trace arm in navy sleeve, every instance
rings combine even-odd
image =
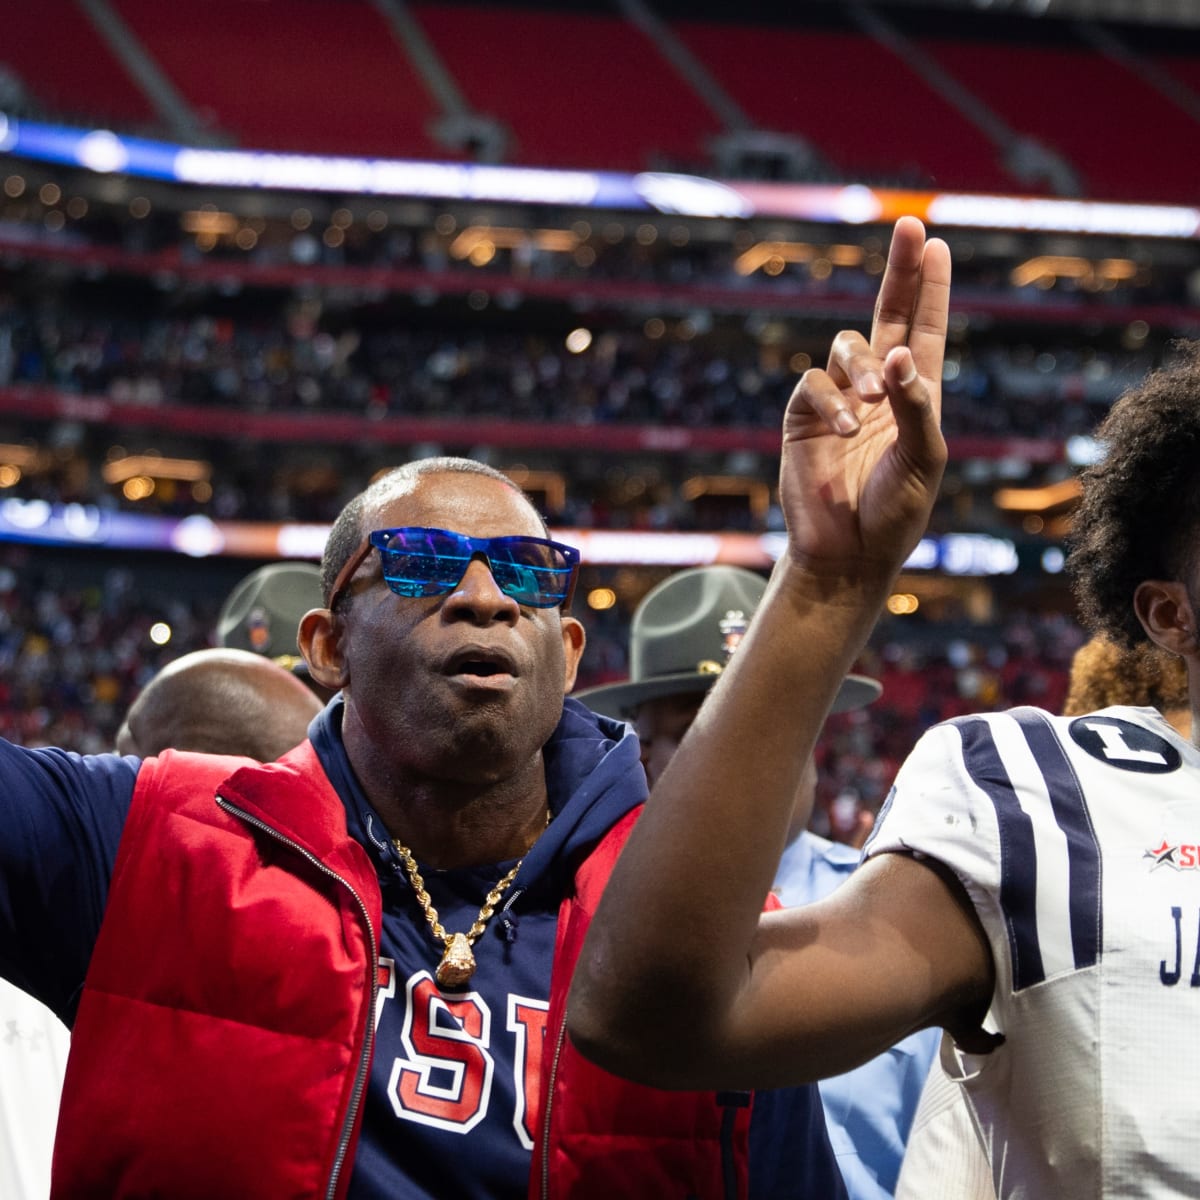
[[[83,756],[54,749],[25,749],[0,740],[0,975],[44,1002],[70,1025],[102,918],[118,845],[131,802],[140,760],[112,755]]]

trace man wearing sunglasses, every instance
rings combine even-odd
[[[151,759],[76,756],[0,745],[6,789],[0,838],[0,970],[75,1025],[54,1163],[57,1196],[500,1198],[505,1197],[843,1197],[814,1087],[763,1093],[664,1092],[622,1082],[578,1057],[563,1033],[565,992],[593,908],[646,793],[636,735],[564,697],[573,684],[585,634],[568,610],[578,571],[578,552],[551,540],[530,501],[504,476],[468,459],[428,459],[396,469],[351,501],[332,528],[322,566],[323,604],[300,619],[299,644],[314,680],[338,694],[310,725],[308,741],[273,764],[168,752]]]

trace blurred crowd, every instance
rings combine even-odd
[[[771,440],[805,357],[722,324],[689,338],[627,325],[589,331],[576,342],[531,320],[523,332],[512,324],[329,307],[315,296],[256,294],[230,305],[164,306],[140,288],[79,289],[24,298],[0,290],[0,391],[8,394],[10,415],[0,420],[0,440],[46,450],[39,470],[25,469],[18,486],[0,479],[9,496],[95,504],[174,516],[202,513],[220,519],[329,521],[368,473],[428,450],[372,437],[390,420],[441,421],[469,431],[471,421],[517,423],[531,431],[508,451],[491,451],[496,466],[516,462],[560,476],[563,497],[541,501],[553,522],[575,527],[758,531],[773,528],[771,507],[761,503],[687,499],[681,490],[691,476],[738,475],[771,487],[775,457],[738,438],[743,430]],[[1129,349],[977,338],[952,350],[946,364],[944,426],[949,438],[991,439],[992,449],[972,448],[966,457],[1005,462],[1010,482],[1030,470],[1024,442],[1037,441],[1043,462],[1061,462],[1068,439],[1088,434],[1119,392],[1139,379],[1164,351],[1148,344]],[[118,444],[131,454],[152,450],[216,464],[203,490],[167,484],[133,498],[104,483],[99,469]],[[633,456],[600,449],[584,457],[564,448],[593,430],[614,434],[632,427],[719,433],[725,447],[702,452],[648,449]],[[60,398],[97,398],[122,406],[124,426],[89,417],[84,405],[67,420],[49,422],[27,388],[51,388]],[[314,442],[303,424],[315,416],[355,418],[362,433]],[[256,440],[233,431],[242,414],[285,422],[282,428]],[[212,413],[211,424],[189,418],[185,433],[163,428],[181,407]],[[961,503],[949,527],[962,528]],[[564,436],[546,438],[546,426],[556,426]]]
[[[375,287],[388,287],[386,272],[461,273],[491,287],[506,280],[518,284],[540,281],[643,284],[669,288],[732,289],[748,298],[872,296],[884,264],[886,236],[860,232],[838,238],[827,226],[781,220],[744,221],[673,218],[651,213],[560,208],[445,205],[417,211],[380,198],[310,196],[263,206],[232,193],[189,207],[187,197],[105,201],[85,178],[56,185],[51,200],[20,176],[0,197],[0,239],[20,242],[45,241],[66,251],[116,251],[130,273],[209,262],[252,268],[365,269],[375,273]],[[1116,240],[1093,245],[1097,257],[1034,276],[1014,272],[1019,246],[1008,240],[1000,250],[966,232],[952,232],[959,302],[1020,304],[1034,309],[1072,303],[1104,310],[1130,305],[1186,305],[1193,299],[1187,265],[1170,260],[1153,269],[1144,245]],[[1052,253],[1061,256],[1071,243],[1058,241]]]
[[[215,619],[231,583],[246,565],[191,562],[140,570],[136,558],[96,552],[85,563],[43,548],[0,547],[0,736],[30,746],[54,745],[87,753],[110,749],[122,716],[141,688],[165,663],[214,642]],[[819,784],[812,828],[838,841],[849,837],[858,810],[877,811],[900,763],[923,730],[940,719],[1030,702],[1058,712],[1065,696],[1070,658],[1083,640],[1079,629],[1065,617],[1012,611],[1000,625],[943,627],[923,638],[885,618],[858,667],[883,682],[883,696],[871,706],[830,717],[818,752]],[[626,677],[631,603],[597,613],[582,605],[576,610],[590,638],[577,689]]]
[[[61,747],[91,754],[111,749],[119,723],[132,700],[160,666],[186,652],[212,644],[212,631],[220,601],[181,584],[177,589],[149,583],[132,559],[108,555],[82,564],[32,548],[7,545],[0,551],[0,736],[23,745]]]
[[[185,405],[212,411],[211,433],[171,439],[154,428],[40,419],[33,407],[0,423],[0,439],[47,448],[47,463],[2,494],[179,516],[199,511],[223,519],[328,521],[389,453],[396,462],[427,449],[341,444],[305,448],[230,436],[222,416],[347,414],[375,421],[404,417],[556,424],[579,429],[637,425],[729,431],[775,431],[795,378],[849,307],[871,304],[884,247],[865,237],[854,247],[765,241],[743,228],[703,237],[699,225],[546,211],[516,228],[474,226],[447,213],[410,228],[379,208],[335,208],[331,201],[255,219],[206,205],[187,215],[140,200],[118,206],[66,195],[50,204],[31,188],[0,200],[0,241],[12,251],[0,288],[0,389],[44,388],[159,413]],[[1037,324],[1038,313],[1074,304],[1098,314],[1188,302],[1187,277],[1137,270],[1110,280],[1065,274],[1019,284],[1001,260],[966,252],[956,256],[958,315],[945,367],[945,428],[948,436],[1062,442],[1090,431],[1118,394],[1161,358],[1167,331]],[[26,743],[101,749],[135,692],[163,662],[206,644],[228,580],[148,591],[134,559],[96,564],[92,583],[67,582],[51,554],[8,547],[0,559],[0,733]],[[861,668],[884,682],[884,697],[869,709],[832,717],[823,746],[816,827],[836,838],[852,808],[878,808],[897,765],[922,728],[948,716],[1031,701],[1057,711],[1078,633],[1067,619],[1017,612],[1002,627],[970,626],[924,643],[902,622],[883,623]],[[779,528],[774,507],[687,500],[681,484],[706,469],[771,480],[770,456],[736,453],[644,456],[645,461],[558,456],[566,495],[539,498],[553,524],[590,528],[751,530]],[[102,481],[98,469],[117,442],[208,458],[218,466],[205,490],[167,483],[133,500]],[[580,687],[624,675],[631,599],[606,611],[581,610],[590,635]],[[974,304],[1010,304],[1029,319],[993,327],[971,315]],[[20,256],[19,243],[59,256],[56,267]],[[228,267],[226,278],[188,271],[206,264]],[[973,527],[959,496],[953,528]],[[566,303],[552,287],[579,283],[579,293]],[[168,642],[150,639],[156,621],[171,630]],[[608,284],[625,290],[620,304],[605,299]]]
[[[369,314],[340,314],[322,321],[319,302],[290,299],[260,304],[254,314],[193,313],[173,316],[114,307],[111,294],[103,312],[49,301],[31,308],[10,303],[0,309],[0,385],[37,384],[144,406],[200,405],[256,412],[348,412],[381,419],[390,416],[482,417],[588,426],[621,423],[699,427],[777,427],[798,368],[806,362],[736,331],[699,338],[647,337],[645,329],[609,329],[571,343],[556,334],[454,324],[441,328],[380,321]],[[1061,439],[1089,431],[1118,393],[1151,366],[1151,352],[1099,352],[1075,346],[985,342],[951,353],[947,369],[947,433]]]

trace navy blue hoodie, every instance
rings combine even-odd
[[[432,982],[440,952],[390,839],[350,768],[340,739],[342,703],[337,697],[313,722],[309,734],[326,773],[345,804],[349,833],[366,847],[376,865],[383,898],[380,991],[375,1055],[350,1193],[355,1200],[525,1197],[534,1132],[528,1114],[535,1099],[559,905],[580,861],[616,821],[646,798],[636,736],[571,699],[543,755],[553,820],[527,855],[474,948],[477,968],[466,989],[445,993]],[[106,902],[108,883],[139,766],[137,759],[18,748],[0,740],[0,765],[5,783],[0,809],[0,972],[71,1022]],[[815,1086],[759,1093],[751,1129],[751,1196],[756,1200],[780,1197],[835,1198],[844,1195],[827,1137]],[[469,930],[487,893],[515,862],[445,871],[421,868],[431,900],[448,932]]]

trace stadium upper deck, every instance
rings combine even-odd
[[[1,57],[36,109],[219,144],[296,151],[442,159],[483,158],[529,165],[637,170],[658,167],[990,191],[1074,194],[1103,199],[1192,202],[1200,176],[1200,33],[918,6],[808,4],[763,6],[767,19],[720,5],[412,3],[384,0],[207,0],[202,4],[164,4],[151,0],[40,0],[36,5],[9,5]]]

